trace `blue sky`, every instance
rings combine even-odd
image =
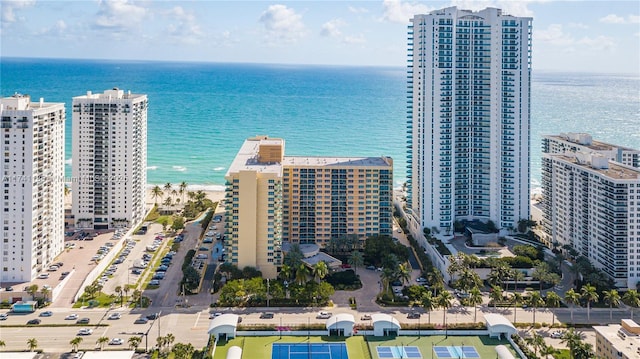
[[[468,9],[477,10],[489,6],[501,8],[508,14],[534,17],[534,69],[567,71],[640,73],[640,1],[594,1],[504,0],[474,1],[464,0],[416,2],[406,1],[189,1],[113,0],[87,1],[1,0],[1,56],[187,61],[273,63],[387,66],[406,66],[406,35],[408,20],[414,14],[454,5]]]

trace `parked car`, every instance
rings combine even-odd
[[[317,314],[316,319],[327,319],[331,318],[332,314],[332,313],[324,311],[321,311]]]
[[[564,332],[562,331],[555,331],[550,334],[551,338],[554,338],[559,339],[563,337],[564,336]]]
[[[134,322],[134,324],[146,324],[148,323],[148,319],[143,317],[141,317],[137,319]]]
[[[39,319],[32,319],[27,322],[27,325],[39,325],[41,322],[41,320]]]
[[[157,313],[153,313],[148,315],[147,314],[146,319],[150,320],[154,320],[158,318],[159,316],[159,314]]]
[[[8,315],[5,313],[0,313],[0,320],[6,320],[8,319]]]
[[[121,318],[121,313],[115,312],[113,313],[111,313],[108,318],[110,320],[117,320]]]
[[[65,320],[76,320],[78,319],[78,315],[76,314],[70,314],[65,317]]]
[[[89,324],[90,320],[90,318],[81,318],[76,321],[77,324]]]
[[[209,319],[212,319],[221,315],[223,314],[219,312],[214,312],[216,313],[210,313]]]
[[[44,311],[40,313],[40,317],[51,317],[53,314],[53,312],[51,311]]]
[[[275,315],[273,312],[265,312],[260,315],[260,319],[273,319]]]
[[[42,273],[40,274],[39,274],[37,278],[40,279],[48,279],[49,277],[49,273]]]
[[[87,335],[91,335],[93,332],[93,330],[89,328],[83,328],[78,331],[77,335],[83,336]]]
[[[124,342],[124,340],[120,338],[114,338],[109,341],[109,345],[122,345]]]
[[[408,319],[417,319],[421,317],[421,314],[416,312],[410,312],[407,316]]]

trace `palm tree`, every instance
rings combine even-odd
[[[171,346],[175,340],[175,336],[171,333],[170,333],[165,336],[166,340],[167,346]]]
[[[534,291],[530,293],[529,304],[533,309],[533,321],[532,326],[535,325],[536,321],[536,308],[544,304],[544,301],[541,296],[540,292],[536,291]]]
[[[161,350],[164,345],[165,345],[166,339],[165,337],[157,337],[157,344],[158,350]]]
[[[522,295],[519,293],[514,292],[512,299],[512,301],[514,305],[514,321],[513,319],[514,325],[516,322],[517,312],[518,304],[522,302]]]
[[[537,358],[538,349],[546,345],[543,337],[534,331],[532,337],[527,337],[525,340],[528,344],[534,348],[534,352]]]
[[[421,305],[426,312],[427,310],[428,316],[428,322],[430,325],[430,314],[432,310],[436,309],[436,304],[431,292],[429,291],[425,291],[427,292],[424,292],[421,298]]]
[[[525,279],[525,274],[521,271],[517,269],[513,269],[511,272],[511,278],[514,282],[514,292],[516,292],[517,291],[518,283],[519,282]]]
[[[184,181],[179,184],[179,192],[182,198],[183,203],[184,201],[184,195],[186,192],[187,187],[187,183]]]
[[[100,347],[101,352],[102,351],[105,344],[109,342],[109,338],[105,336],[101,336],[103,337],[98,338],[96,342]]]
[[[559,352],[560,351],[551,345],[545,345],[540,348],[540,355],[546,357],[544,358],[548,359],[550,355],[552,356],[558,354]]]
[[[493,302],[495,308],[503,299],[503,293],[502,288],[496,285],[495,285],[491,287],[490,298]]]
[[[157,185],[153,187],[152,192],[152,197],[153,197],[155,201],[155,205],[157,206],[157,200],[158,198],[163,196],[163,192],[160,186]]]
[[[443,325],[446,329],[446,314],[448,309],[452,306],[453,296],[449,291],[445,290],[441,291],[435,299],[436,305],[439,308],[443,308]]]
[[[163,205],[166,207],[171,207],[173,204],[172,198],[170,197],[168,197],[164,200]]]
[[[48,287],[43,287],[40,291],[45,301],[48,301],[48,294],[50,293],[50,289],[46,288]]]
[[[469,304],[473,305],[474,307],[474,323],[477,322],[477,305],[481,304],[482,302],[482,294],[478,286],[474,287],[470,290],[468,300]]]
[[[295,278],[296,283],[300,285],[306,283],[308,275],[309,275],[309,270],[307,266],[303,263],[301,263],[297,269],[296,271]]]
[[[398,271],[397,269],[398,279],[403,283],[409,283],[411,280],[411,271],[407,265],[406,263],[402,263],[398,265]]]
[[[78,350],[79,346],[83,340],[83,338],[78,336],[77,336],[74,338],[69,342],[72,346],[72,352],[76,352]]]
[[[628,290],[624,295],[622,299],[623,302],[627,305],[631,307],[631,318],[633,321],[633,316],[634,312],[633,308],[637,308],[640,307],[640,294],[634,289],[630,290]]]
[[[620,303],[621,298],[617,290],[613,289],[612,289],[608,291],[603,291],[603,298],[605,302],[609,303],[610,311],[610,320],[612,320],[612,310],[613,306],[618,307]]]
[[[363,255],[360,251],[357,250],[352,252],[350,258],[349,256],[348,262],[350,265],[354,267],[354,272],[357,273],[357,269],[358,267],[363,265],[364,264],[364,260]]]
[[[574,358],[575,351],[577,347],[581,344],[583,338],[583,334],[581,332],[577,332],[573,329],[575,328],[571,328],[565,332],[562,337],[561,342],[562,343],[566,344],[569,349],[570,353],[570,358]]]
[[[313,267],[312,272],[314,279],[318,281],[319,282],[328,274],[329,270],[327,264],[323,261],[318,261]]]
[[[122,287],[118,285],[119,286],[116,286],[114,290],[116,294],[118,294],[120,298],[120,306],[122,307],[123,298],[122,295]]]
[[[458,289],[463,290],[461,291],[468,292],[472,288],[480,286],[482,283],[482,281],[477,273],[473,270],[466,268],[461,271],[459,275],[459,279],[455,283]]]
[[[557,293],[553,292],[548,292],[546,296],[546,303],[547,307],[552,308],[557,308],[560,306],[561,300],[560,296]],[[555,312],[554,314],[552,310],[552,326],[554,325],[555,321]]]
[[[543,283],[548,279],[550,272],[549,265],[545,262],[540,261],[534,268],[534,271],[532,275],[533,278],[539,280],[540,290],[542,290]]]
[[[279,276],[283,281],[288,281],[291,279],[292,275],[292,269],[289,265],[285,264],[283,264],[280,271]]]
[[[38,342],[36,338],[31,338],[27,340],[27,344],[29,352],[30,351],[35,351],[35,350],[38,346]]]
[[[129,347],[134,349],[135,351],[140,344],[142,340],[142,337],[133,336],[128,339],[128,341]]]
[[[5,341],[4,340],[0,340],[0,348],[4,348],[6,345]]]
[[[29,286],[26,288],[26,292],[31,295],[32,299],[33,297],[34,299],[35,293],[37,293],[39,288],[37,284],[32,284],[34,285]]]
[[[128,293],[130,289],[129,284],[128,284],[126,285],[125,285],[122,289],[124,293],[125,297],[127,297],[128,300]]]
[[[171,194],[172,198],[177,199],[179,198],[177,198],[178,194],[178,191],[174,189],[172,191],[171,189]]]
[[[397,272],[390,268],[384,268],[381,275],[381,280],[383,287],[383,291],[388,292],[390,283],[394,281],[397,277]]]
[[[164,185],[163,189],[168,197],[168,199],[171,194],[172,188],[172,184],[168,182]]]
[[[591,302],[596,302],[599,298],[599,296],[597,292],[595,287],[590,284],[586,284],[582,287],[581,291],[582,297],[587,303],[587,310],[588,320],[590,320],[590,308]]]
[[[565,293],[564,299],[566,303],[571,305],[571,311],[570,309],[571,317],[571,321],[573,324],[574,319],[573,318],[574,306],[580,304],[580,294],[578,293],[572,288]]]

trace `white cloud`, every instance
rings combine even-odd
[[[611,49],[615,46],[615,42],[612,38],[600,35],[595,38],[584,37],[577,42],[579,44],[584,45],[588,47],[593,50],[607,50]]]
[[[58,20],[56,23],[49,27],[41,29],[37,34],[38,35],[49,35],[56,36],[60,37],[65,35],[65,30],[66,32],[67,27],[66,23],[62,20]]]
[[[634,15],[629,15],[627,21],[632,24],[636,24],[640,23],[640,16]]]
[[[582,23],[576,23],[572,22],[568,24],[567,23],[567,27],[571,28],[580,29],[587,29],[590,27]]]
[[[23,9],[29,7],[33,6],[35,4],[35,0],[2,0],[1,5],[1,13],[0,18],[4,27],[7,24],[15,22],[19,19],[16,15],[15,10]]]
[[[292,9],[280,4],[271,5],[260,15],[259,22],[263,24],[267,33],[268,40],[272,42],[294,42],[305,35],[306,30],[302,20],[302,15],[297,13]]]
[[[528,4],[539,2],[547,2],[547,0],[520,0],[516,1],[512,0],[451,0],[451,6],[458,6],[459,9],[464,9],[476,11],[484,9],[488,7],[492,7],[502,9],[503,13],[515,16],[532,17],[534,12],[528,8]]]
[[[403,2],[400,0],[384,0],[383,3],[384,11],[383,16],[383,20],[397,23],[408,24],[415,14],[425,14],[434,9],[423,4]]]
[[[571,35],[564,32],[562,24],[551,24],[546,28],[548,29],[538,30],[533,33],[534,41],[538,41],[545,42],[549,43],[553,45],[557,45],[566,46],[574,43],[575,41]]]
[[[368,9],[364,8],[365,7],[360,7],[348,6],[348,10],[352,13],[357,14],[368,13]]]
[[[120,32],[138,25],[144,18],[147,14],[147,10],[144,7],[138,6],[127,0],[100,0],[99,9],[94,24],[96,28]]]
[[[199,43],[204,34],[196,20],[196,18],[192,11],[187,11],[179,5],[170,10],[167,14],[174,21],[167,26],[167,34],[176,42],[191,44]]]
[[[625,19],[622,17],[614,14],[610,14],[598,20],[601,21],[599,22],[614,24],[623,24],[625,23]]]
[[[343,42],[347,44],[362,44],[366,43],[366,39],[365,39],[364,35],[360,34],[361,35],[353,36],[346,36],[343,38]]]
[[[320,34],[323,36],[330,37],[337,37],[341,35],[342,34],[340,28],[346,24],[342,19],[333,19],[321,25],[321,30]]]

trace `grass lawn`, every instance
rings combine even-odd
[[[474,346],[482,358],[495,358],[495,346],[502,344],[512,348],[506,340],[501,341],[484,336],[450,336],[446,338],[442,336],[423,336],[419,338],[415,336],[383,337],[369,337],[357,336],[345,338],[322,336],[310,336],[311,343],[346,343],[349,359],[378,359],[376,346],[417,346],[420,350],[423,358],[430,358],[432,345],[439,346]],[[225,359],[229,348],[233,346],[238,346],[243,349],[242,358],[259,359],[272,359],[272,343],[307,343],[307,336],[283,336],[281,340],[279,336],[270,336],[268,337],[242,337],[233,339],[227,342],[220,342],[217,347],[213,359]],[[511,349],[512,353],[517,357],[515,351]]]
[[[556,359],[570,359],[570,353],[568,349],[560,349],[560,353],[553,356]]]

